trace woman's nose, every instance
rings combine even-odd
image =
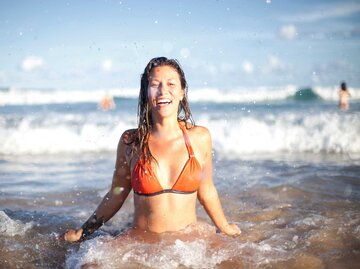
[[[163,94],[167,92],[168,90],[168,88],[166,84],[161,83],[159,86],[158,90],[160,94]]]

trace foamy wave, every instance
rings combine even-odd
[[[288,111],[287,113],[277,114],[268,113],[263,115],[252,113],[229,115],[225,118],[218,115],[200,114],[197,124],[208,127],[212,135],[214,148],[217,152],[229,155],[241,156],[242,154],[288,152],[335,153],[360,153],[360,121],[357,113],[322,112],[305,115]],[[7,126],[9,119],[0,119],[0,153],[16,155],[27,154],[48,154],[115,151],[120,136],[125,130],[136,126],[136,120],[124,115],[120,118],[115,115],[96,113],[90,115],[64,115],[55,113],[46,115],[40,114],[36,116],[28,115],[12,126]]]
[[[225,90],[213,88],[207,88],[192,90],[189,91],[189,96],[190,102],[203,102],[226,103],[240,103],[269,101],[282,100],[294,95],[297,88],[294,86],[285,86],[287,87],[273,88],[266,87],[252,88],[241,88],[229,90]]]
[[[220,119],[214,120],[205,115],[200,119],[199,123],[209,127],[213,138],[214,148],[222,154],[240,156],[243,154],[260,153],[291,152],[332,153],[360,153],[360,122],[357,114],[323,113],[316,115],[310,115],[306,116],[290,113],[275,116],[270,114],[266,115],[261,119],[250,116],[231,119]]]
[[[25,234],[26,231],[32,227],[32,223],[22,223],[21,221],[13,220],[4,212],[0,210],[0,235],[5,236],[10,236],[21,235]]]
[[[178,239],[172,244],[160,241],[159,243],[155,244],[140,243],[130,239],[122,238],[121,241],[126,241],[126,244],[117,245],[116,240],[102,240],[99,238],[87,241],[82,244],[78,252],[70,254],[66,261],[66,268],[80,268],[89,264],[96,264],[97,267],[104,268],[109,268],[128,267],[135,264],[148,268],[164,268],[166,269],[179,268],[179,266],[184,266],[188,268],[200,268],[198,269],[213,268],[223,261],[228,259],[229,254],[224,251],[211,249],[206,241],[202,239],[195,240],[192,242],[185,242]]]
[[[112,89],[90,90],[87,91],[83,90],[49,90],[27,89],[23,89],[11,88],[7,91],[0,91],[0,105],[30,105],[49,104],[78,103],[89,102],[93,103],[97,103],[107,94],[116,97],[116,96],[126,98],[137,98],[138,94],[138,90],[132,89]]]
[[[72,103],[79,103],[86,102],[97,103],[103,98],[105,94],[120,98],[132,98],[137,99],[139,89],[119,89],[81,90],[46,90],[9,88],[11,89],[0,91],[0,105],[28,105],[49,104]],[[289,86],[277,87],[238,88],[228,90],[213,88],[189,88],[189,98],[191,102],[233,103],[262,102],[284,100],[294,97],[300,88],[293,85],[287,85]],[[311,90],[323,100],[330,101],[338,101],[338,87],[315,87]],[[350,92],[352,96],[351,100],[360,100],[360,89],[356,88],[349,88]]]
[[[161,237],[148,234],[144,237],[139,236],[123,235],[117,238],[103,237],[95,238],[82,243],[80,247],[77,251],[73,250],[67,255],[66,264],[66,268],[72,269],[85,267],[89,265],[93,265],[97,268],[133,268],[134,266],[150,268],[180,268],[184,267],[197,269],[214,268],[227,263],[231,267],[237,267],[242,263],[246,268],[254,264],[267,264],[270,262],[282,260],[291,257],[292,253],[286,250],[290,243],[294,243],[292,237],[275,235],[263,241],[259,242],[244,241],[217,234],[213,231],[211,232],[205,228],[207,232],[199,234],[195,232],[173,234],[163,233]]]
[[[76,123],[65,122],[55,118],[40,124],[30,117],[22,120],[16,128],[0,128],[0,139],[3,141],[0,145],[0,153],[17,155],[20,154],[46,154],[71,153],[112,151],[116,150],[117,143],[122,133],[132,125],[128,122],[119,122],[117,125],[115,120],[107,124],[101,123],[97,123],[93,121],[84,121],[77,119]]]
[[[303,89],[293,85],[287,85],[289,86],[277,87],[268,87],[246,88],[241,88],[226,90],[212,88],[208,88],[192,90],[189,92],[190,102],[203,102],[226,103],[239,103],[279,101],[294,98],[296,94]],[[327,101],[338,101],[338,87],[315,87],[309,90],[321,99]],[[360,89],[356,88],[350,88],[351,98],[353,100],[360,100]]]

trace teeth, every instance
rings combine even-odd
[[[160,100],[156,103],[159,104],[170,104],[171,102],[171,100],[169,99],[164,99]]]

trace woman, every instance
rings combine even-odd
[[[181,230],[197,221],[196,212],[196,199],[198,198],[215,225],[222,232],[229,235],[239,235],[242,231],[234,224],[229,224],[224,215],[218,195],[213,183],[212,174],[212,144],[209,132],[206,128],[194,125],[188,103],[187,96],[187,84],[184,73],[176,60],[159,57],[151,60],[146,67],[142,75],[138,109],[138,128],[125,131],[121,137],[118,146],[116,163],[111,188],[94,213],[80,229],[67,231],[64,235],[64,239],[68,241],[77,241],[85,238],[107,221],[120,209],[132,189],[134,190],[134,204],[135,210],[133,224],[133,228],[158,233]]]
[[[342,82],[340,86],[339,95],[339,108],[342,110],[348,110],[349,108],[349,99],[351,96],[348,90],[345,82]]]

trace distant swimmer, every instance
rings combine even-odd
[[[345,82],[342,82],[340,86],[339,95],[339,108],[342,110],[348,110],[349,108],[349,99],[351,96],[348,90]]]
[[[115,104],[113,97],[108,94],[106,94],[101,100],[99,104],[99,107],[104,111],[110,110],[115,108],[116,107]]]

